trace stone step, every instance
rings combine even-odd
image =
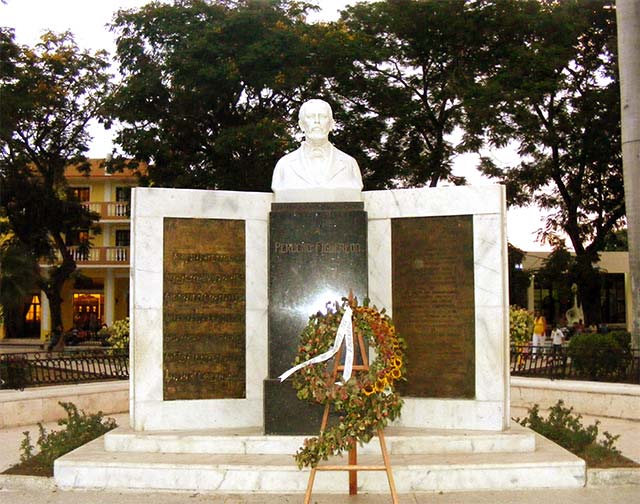
[[[221,493],[305,493],[309,470],[298,470],[292,455],[116,452],[105,450],[104,440],[100,438],[62,457],[55,462],[55,481],[62,489],[127,489],[180,490]],[[536,434],[536,451],[527,453],[456,453],[434,454],[394,454],[390,457],[398,493],[533,488],[575,488],[584,486],[586,471],[584,461]],[[327,472],[317,473],[314,493],[348,493],[348,472]],[[390,488],[383,472],[360,472],[358,476],[359,492],[364,493],[388,493]],[[358,462],[362,465],[382,465],[382,456],[372,453],[359,455]],[[346,457],[336,457],[331,463],[346,463]]]
[[[230,454],[291,454],[296,452],[303,443],[305,436],[266,436],[257,428],[226,430],[162,431],[151,431],[137,432],[129,428],[120,427],[105,435],[105,450],[116,452],[187,453]],[[505,432],[477,431],[460,431],[390,427],[385,430],[385,438],[389,453],[396,454],[490,453],[529,452],[535,451],[535,437],[533,432],[513,422],[512,428]],[[358,448],[363,453],[377,452],[379,444],[375,437],[369,444]]]

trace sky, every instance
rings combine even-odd
[[[0,5],[0,25],[15,29],[16,41],[21,44],[34,45],[42,33],[48,30],[59,32],[68,30],[72,32],[79,47],[94,50],[106,49],[112,55],[115,51],[114,35],[106,27],[116,10],[136,8],[146,4],[150,0],[4,0]],[[548,246],[535,242],[537,230],[543,225],[542,216],[538,208],[509,209],[507,219],[507,232],[509,242],[526,251],[549,250]],[[479,156],[472,154],[465,154],[457,157],[454,162],[454,175],[464,175],[470,185],[485,185],[494,183],[480,174],[474,169]],[[88,153],[89,157],[102,158],[113,149],[113,132],[104,130],[98,123],[91,125],[90,131],[94,139]],[[337,19],[339,11],[347,5],[355,2],[351,0],[315,0],[321,7],[321,11],[310,18],[312,20],[320,19],[328,21]],[[516,157],[513,148],[482,152],[492,157],[498,164],[507,163],[514,160]]]

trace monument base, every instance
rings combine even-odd
[[[137,432],[127,428],[119,428],[55,461],[55,482],[61,489],[135,489],[247,494],[251,493],[304,494],[310,470],[298,470],[292,456],[305,440],[303,436],[263,436],[258,428],[249,429]],[[586,470],[584,461],[542,437],[512,422],[512,428],[506,432],[411,429],[391,427],[384,430],[397,490],[400,494],[445,491],[506,490],[541,488],[579,488],[585,485]],[[313,492],[347,495],[349,486],[347,473],[318,472]],[[358,475],[359,492],[389,494],[387,480],[377,473],[363,472]],[[375,441],[359,448],[359,464],[380,464],[381,457],[379,445]]]
[[[317,435],[320,427],[324,410],[323,406],[306,401],[299,400],[296,395],[296,390],[287,382],[283,383],[276,379],[265,379],[264,384],[264,433],[268,435]]]

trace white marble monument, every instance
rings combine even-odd
[[[292,456],[302,436],[264,436],[263,381],[268,376],[268,218],[272,202],[308,202],[363,201],[368,220],[368,295],[379,308],[385,307],[393,317],[393,234],[394,220],[460,216],[472,222],[472,264],[463,265],[473,276],[473,391],[467,398],[406,397],[401,419],[389,427],[387,437],[398,490],[402,493],[426,491],[546,487],[580,487],[585,481],[584,462],[530,432],[509,424],[509,371],[507,257],[505,192],[503,186],[431,188],[364,192],[357,162],[331,145],[327,137],[334,124],[329,106],[321,101],[309,101],[300,112],[300,124],[307,138],[300,149],[282,158],[273,174],[273,194],[146,188],[132,190],[130,427],[122,427],[56,461],[55,480],[63,488],[137,488],[246,493],[304,492],[309,472],[297,470]],[[244,353],[245,393],[237,398],[164,400],[163,392],[163,315],[168,306],[164,292],[164,219],[228,219],[244,223],[245,248]],[[317,481],[316,491],[346,493],[346,475],[322,474]],[[387,492],[386,483],[370,472],[360,478],[360,492]],[[363,448],[363,462],[373,448]]]

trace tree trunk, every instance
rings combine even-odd
[[[64,330],[62,319],[62,313],[61,306],[63,301],[61,294],[61,290],[53,288],[48,288],[44,291],[49,301],[50,313],[51,318],[52,330],[54,330],[59,326],[63,332]]]
[[[621,99],[622,147],[629,255],[629,265],[631,280],[631,314],[632,346],[640,349],[640,88],[640,2],[636,0],[617,0],[617,20]]]
[[[599,273],[593,266],[593,260],[590,255],[586,254],[576,257],[576,278],[585,318],[584,322],[586,326],[593,324],[598,325],[601,321],[601,304],[600,300],[601,290],[601,277]]]

